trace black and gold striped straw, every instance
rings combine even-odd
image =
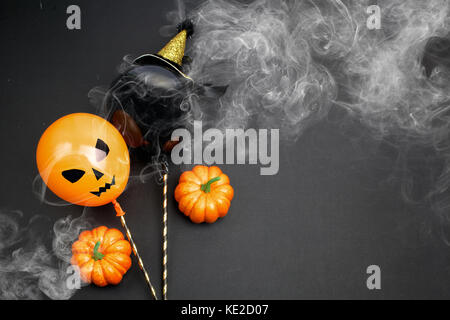
[[[112,203],[113,204],[118,216],[120,216],[120,220],[122,225],[126,232],[126,235],[128,239],[131,244],[133,252],[138,261],[138,264],[140,268],[144,275],[147,284],[150,290],[154,300],[158,300],[155,289],[154,288],[152,284],[148,273],[145,267],[141,257],[137,249],[137,247],[134,241],[129,228],[124,217],[125,213],[120,206],[120,204],[115,200],[113,200]]]
[[[168,167],[165,163],[165,171],[163,177],[163,184],[164,182],[163,189],[163,262],[162,260],[163,266],[163,288],[162,290],[163,300],[167,300],[167,291],[168,287],[167,276],[167,269],[168,247],[168,224],[167,201],[167,187],[168,171]]]
[[[154,300],[158,300],[155,289],[154,288],[150,280],[150,278],[146,270],[141,257],[140,256],[129,229],[126,223],[124,216],[120,217],[122,225],[125,228],[127,237],[130,242],[132,246],[133,251],[138,261],[138,264],[140,268],[144,274],[145,279],[154,299]]]

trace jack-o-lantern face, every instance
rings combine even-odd
[[[85,113],[74,113],[61,118],[53,123],[43,134],[38,144],[36,157],[39,172],[44,181],[53,192],[61,198],[72,203],[85,206],[100,206],[115,200],[123,191],[128,181],[130,164],[128,149],[122,136],[112,124],[100,117]]]

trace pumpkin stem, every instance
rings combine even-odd
[[[98,251],[99,248],[101,243],[100,242],[99,240],[95,245],[94,247],[93,258],[95,261],[100,260],[104,257],[104,254],[103,254],[99,252]]]
[[[209,193],[211,190],[211,184],[221,179],[220,177],[216,177],[211,179],[206,183],[201,185],[201,190],[205,192],[205,193]]]

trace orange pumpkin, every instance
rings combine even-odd
[[[200,223],[204,222],[211,223],[215,222],[220,217],[224,217],[228,211],[234,194],[234,190],[230,185],[229,177],[220,170],[217,166],[207,167],[208,166],[197,165],[190,171],[183,172],[179,179],[179,183],[175,190],[175,198],[179,205],[179,209],[195,223]]]
[[[123,276],[131,266],[131,260],[130,255],[132,251],[130,243],[126,240],[121,232],[116,229],[109,229],[103,225],[94,229],[81,232],[77,241],[72,244],[72,256],[71,263],[79,267],[81,279],[88,283],[92,282],[98,286],[103,287],[109,284],[118,285],[121,281]]]

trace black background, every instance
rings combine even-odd
[[[450,298],[449,274],[450,250],[430,227],[432,213],[428,207],[407,205],[401,198],[399,181],[393,173],[396,155],[387,145],[371,140],[363,127],[355,123],[342,124],[342,115],[334,109],[327,118],[305,132],[295,144],[282,144],[280,151],[280,172],[274,176],[260,176],[258,166],[241,165],[221,166],[231,179],[236,194],[229,215],[212,225],[194,225],[178,211],[173,192],[181,169],[171,166],[169,213],[169,299],[255,299],[354,298],[358,299],[403,298]],[[1,210],[16,209],[23,211],[25,220],[37,214],[49,217],[48,227],[41,232],[51,234],[51,223],[64,216],[78,217],[84,209],[76,206],[59,207],[41,203],[32,192],[32,183],[37,174],[35,151],[39,137],[48,125],[63,115],[74,112],[96,112],[87,99],[88,90],[99,85],[108,85],[116,74],[116,68],[124,55],[158,51],[169,39],[161,36],[159,28],[169,23],[165,15],[176,7],[172,1],[67,1],[2,1],[0,8],[0,30],[1,48],[0,71],[1,145],[0,202]],[[134,183],[119,199],[127,213],[127,220],[159,294],[161,285],[161,187],[151,178],[146,184]],[[75,294],[74,299],[149,299],[150,295],[135,260],[132,268],[118,287],[84,287]],[[99,224],[121,228],[111,206],[87,209],[87,214]],[[66,7],[77,3],[82,9],[82,30],[69,31],[66,27]],[[382,273],[382,289],[370,291],[366,286],[366,267],[372,264],[380,265]]]

